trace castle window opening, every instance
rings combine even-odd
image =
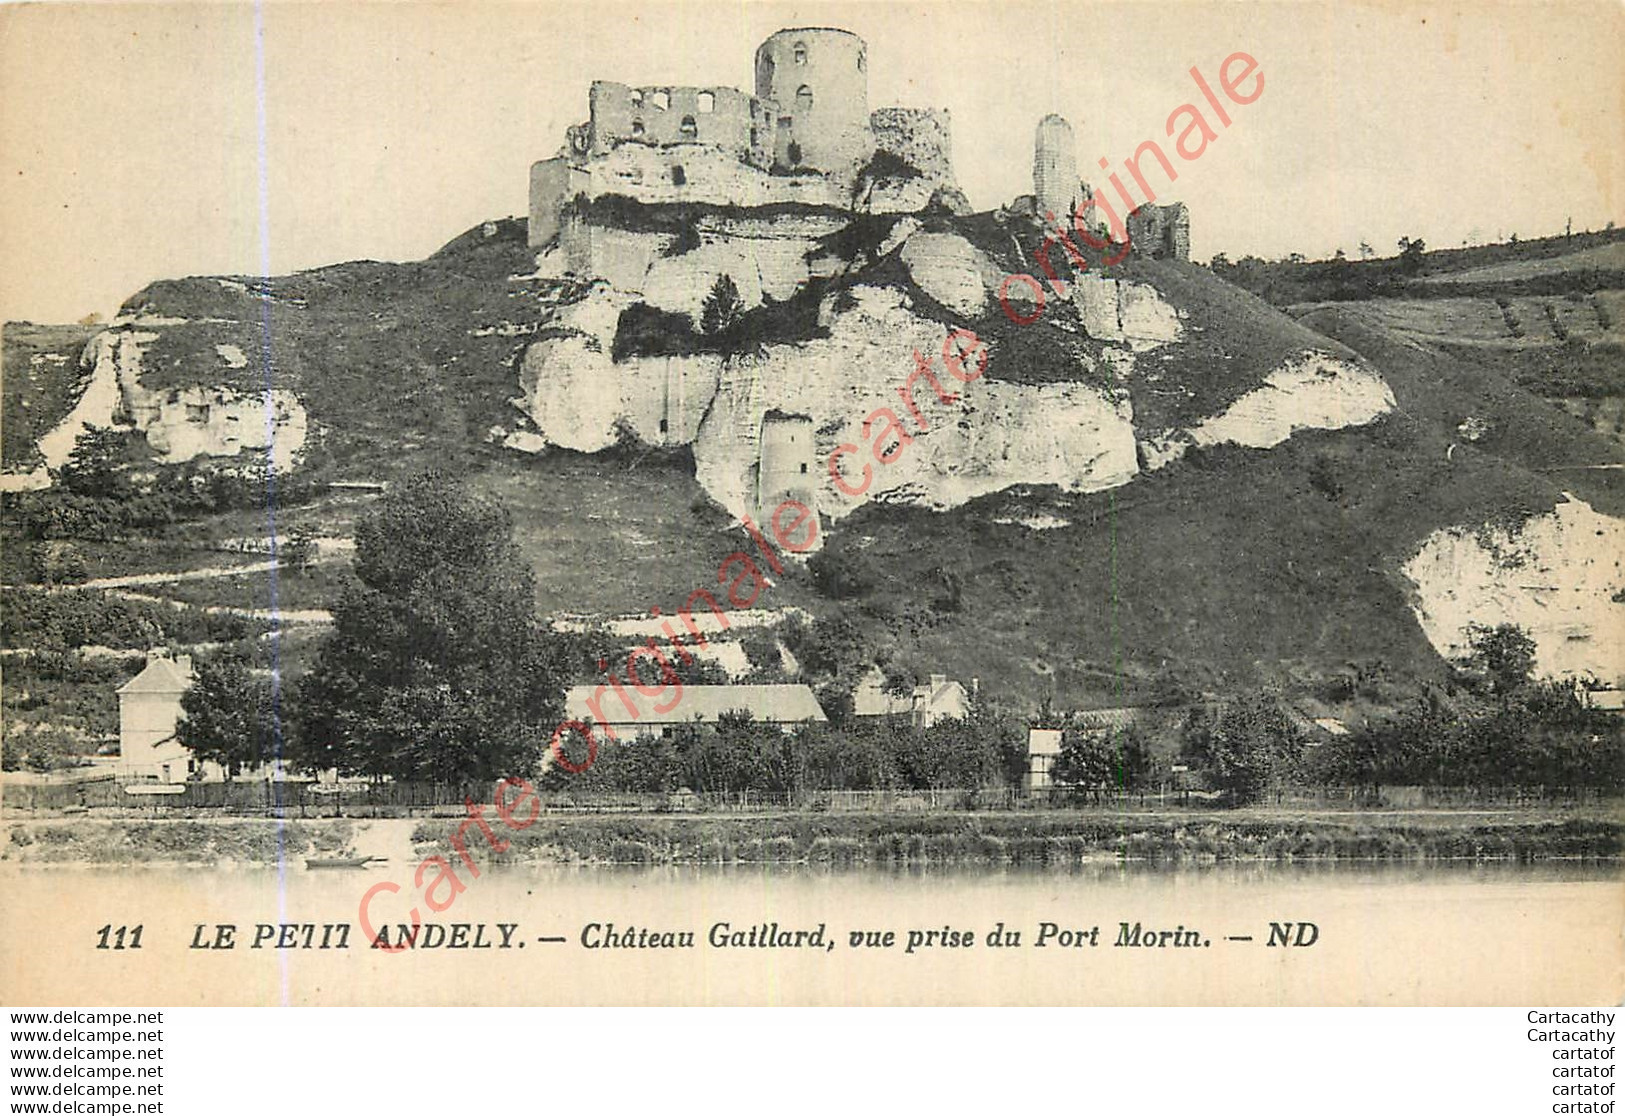
[[[796,65],[805,65],[807,62],[807,48],[803,42],[796,42],[793,48],[793,57]]]
[[[669,92],[665,90],[655,91],[651,99],[655,109],[663,111],[669,109],[670,103]]]
[[[686,172],[681,164],[671,166],[671,178],[674,185],[681,186],[686,184]]]
[[[190,404],[186,405],[186,418],[188,422],[207,423],[209,419],[210,409],[207,404]]]
[[[808,473],[808,467],[807,463],[803,462],[800,465],[800,473],[804,475]]]
[[[664,434],[668,433],[669,423],[667,419],[663,418],[659,420],[658,429],[660,434]]]
[[[754,124],[750,127],[749,136],[749,140],[750,146],[754,148],[758,143],[758,129]]]
[[[642,107],[644,100],[644,95],[642,90],[633,90],[631,93],[631,105],[634,107]]]
[[[806,111],[811,109],[813,104],[813,93],[809,85],[803,85],[798,88],[796,95],[797,107],[799,111]]]
[[[645,127],[642,120],[633,120],[631,127],[631,134],[635,137],[643,136],[645,132]]]
[[[708,91],[705,91],[698,94],[698,111],[701,113],[710,113],[714,111],[715,99],[714,94]]]
[[[866,48],[860,48],[857,59],[857,67],[860,72],[866,72]]]
[[[680,134],[682,138],[692,140],[697,138],[697,123],[694,116],[684,116],[680,124]]]

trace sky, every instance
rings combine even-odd
[[[1231,121],[1160,198],[1191,206],[1193,257],[1353,253],[1361,239],[1388,255],[1401,235],[1443,246],[1601,226],[1625,216],[1625,6],[1616,3],[1478,4],[1004,3],[546,3],[50,4],[0,6],[0,320],[69,321],[106,314],[153,279],[196,274],[276,274],[348,259],[418,259],[484,219],[525,213],[528,165],[557,153],[568,125],[586,119],[589,82],[751,87],[754,47],[779,27],[841,25],[867,40],[871,108],[897,104],[950,110],[957,178],[977,210],[1031,191],[1033,132],[1040,117],[1057,111],[1073,122],[1083,177],[1102,183],[1097,158],[1119,165],[1148,137],[1168,143],[1164,122],[1183,103],[1205,104],[1189,72],[1194,65],[1217,90],[1220,63],[1238,50],[1256,57],[1265,87],[1252,105],[1230,106]]]

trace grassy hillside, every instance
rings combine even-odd
[[[758,603],[850,620],[854,659],[885,658],[913,673],[946,672],[1024,708],[1151,700],[1274,682],[1317,694],[1355,678],[1367,708],[1383,708],[1445,669],[1411,618],[1400,565],[1438,527],[1518,519],[1550,509],[1566,489],[1615,514],[1625,514],[1625,471],[1548,470],[1622,460],[1619,445],[1528,389],[1541,360],[1581,351],[1606,374],[1607,347],[1558,339],[1554,320],[1577,334],[1585,311],[1605,334],[1611,302],[1570,304],[1547,316],[1550,338],[1500,338],[1508,319],[1493,300],[1460,298],[1324,302],[1284,314],[1256,295],[1187,263],[1128,259],[1106,274],[1152,285],[1180,314],[1185,341],[1138,354],[1128,388],[1142,435],[1189,424],[1223,409],[1304,348],[1365,359],[1391,384],[1401,411],[1363,429],[1299,434],[1274,450],[1204,449],[1117,490],[1081,496],[1021,485],[945,513],[870,504],[841,523],[824,564],[853,576],[821,579],[792,569]],[[123,308],[155,336],[144,356],[143,383],[157,389],[201,384],[297,391],[313,423],[304,481],[389,479],[431,464],[452,471],[513,508],[521,548],[537,572],[537,609],[546,614],[638,615],[679,605],[695,588],[715,588],[718,564],[744,540],[696,483],[689,455],[623,449],[588,457],[556,450],[529,457],[495,448],[488,432],[516,425],[517,359],[576,286],[535,277],[522,222],[498,222],[469,231],[424,262],[354,262],[275,279],[195,278],[153,283]],[[921,313],[978,331],[992,349],[989,377],[1031,384],[1081,376],[1078,355],[1104,365],[1070,305],[1054,306],[1042,324],[1017,327],[998,311],[963,321],[915,286],[896,257],[873,258],[890,224],[868,219],[834,239],[855,267],[833,281],[904,285]],[[89,577],[225,565],[219,546],[267,530],[264,511],[243,506],[131,537],[72,541]],[[44,416],[59,416],[72,401],[77,365],[35,356],[79,351],[87,332],[6,334],[6,454],[23,454]],[[180,608],[266,608],[272,588],[267,573],[228,573],[151,589]],[[277,528],[343,539],[369,499],[308,484],[316,498],[277,510]],[[1009,271],[1031,271],[1034,234],[981,217],[935,217],[929,228],[960,231]],[[327,608],[345,585],[344,558],[332,555],[310,572],[278,581],[280,608]],[[817,328],[814,297],[757,311],[760,328]],[[292,677],[311,646],[309,630],[287,642]],[[1449,264],[1461,272],[1522,262],[1466,256]],[[1553,281],[1551,266],[1510,282]]]
[[[470,231],[424,261],[402,264],[357,261],[263,281],[241,277],[184,279],[155,283],[125,302],[124,314],[186,323],[159,325],[143,359],[143,385],[155,389],[206,383],[257,393],[269,387],[292,390],[302,398],[315,428],[307,467],[319,473],[350,478],[386,478],[431,462],[462,470],[475,468],[490,427],[513,424],[516,414],[506,401],[517,389],[516,359],[565,292],[565,284],[530,278],[535,260],[525,246],[524,221],[501,221]],[[220,354],[219,345],[234,345],[245,359],[238,368]]]
[[[101,327],[74,325],[40,325],[28,322],[9,322],[0,327],[0,389],[4,411],[0,415],[0,464],[7,470],[23,471],[39,463],[36,441],[69,413],[81,387],[80,357],[87,342]]]

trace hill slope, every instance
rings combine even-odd
[[[1059,249],[1042,316],[1019,325],[998,304],[1006,274],[1035,273],[1040,230],[983,216],[862,219],[836,231],[794,214],[758,218],[677,212],[595,241],[598,275],[567,276],[559,254],[526,251],[522,222],[487,222],[419,264],[350,263],[276,279],[198,278],[156,283],[129,300],[119,321],[89,343],[70,380],[110,376],[149,447],[149,469],[248,461],[264,450],[226,425],[296,424],[304,438],[284,465],[304,481],[385,480],[433,464],[502,494],[518,511],[520,541],[541,574],[538,607],[553,616],[632,617],[679,606],[744,538],[732,523],[766,501],[760,433],[767,415],[804,416],[812,439],[796,491],[823,511],[825,550],[808,569],[793,565],[759,603],[848,620],[857,661],[884,659],[906,672],[947,671],[1021,705],[1128,700],[1273,682],[1347,697],[1354,679],[1376,703],[1442,671],[1460,618],[1536,623],[1545,664],[1569,669],[1607,656],[1576,616],[1592,609],[1597,631],[1617,621],[1619,573],[1566,545],[1552,515],[1568,491],[1611,516],[1625,511],[1616,471],[1548,469],[1620,462],[1619,446],[1533,394],[1499,365],[1417,340],[1356,302],[1306,308],[1295,319],[1199,267],[1136,257],[1077,276]],[[737,222],[749,218],[755,277],[737,325],[706,335],[692,318],[698,296],[744,252]],[[975,332],[988,363],[970,385],[948,377],[941,355],[954,330]],[[320,499],[289,514],[320,532],[343,534],[356,509]],[[875,480],[861,500],[838,491],[824,464],[844,444],[850,477],[867,460]],[[923,423],[898,395],[920,351],[956,398],[944,404],[923,379],[914,388]],[[911,438],[889,464],[869,456],[902,443],[863,429],[884,405]],[[1525,584],[1531,562],[1566,595],[1559,609]],[[225,517],[184,528],[188,540],[245,529]],[[32,355],[7,343],[7,409],[17,361]]]

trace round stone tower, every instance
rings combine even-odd
[[[1034,189],[1039,219],[1044,219],[1046,213],[1052,213],[1063,229],[1070,227],[1072,210],[1079,203],[1082,194],[1075,153],[1075,139],[1071,125],[1061,115],[1049,114],[1039,122],[1035,136]]]
[[[797,28],[778,31],[763,42],[756,54],[755,89],[758,100],[773,102],[775,114],[774,162],[786,170],[799,167],[852,178],[873,153],[867,95],[866,45],[856,34],[834,28]]]

